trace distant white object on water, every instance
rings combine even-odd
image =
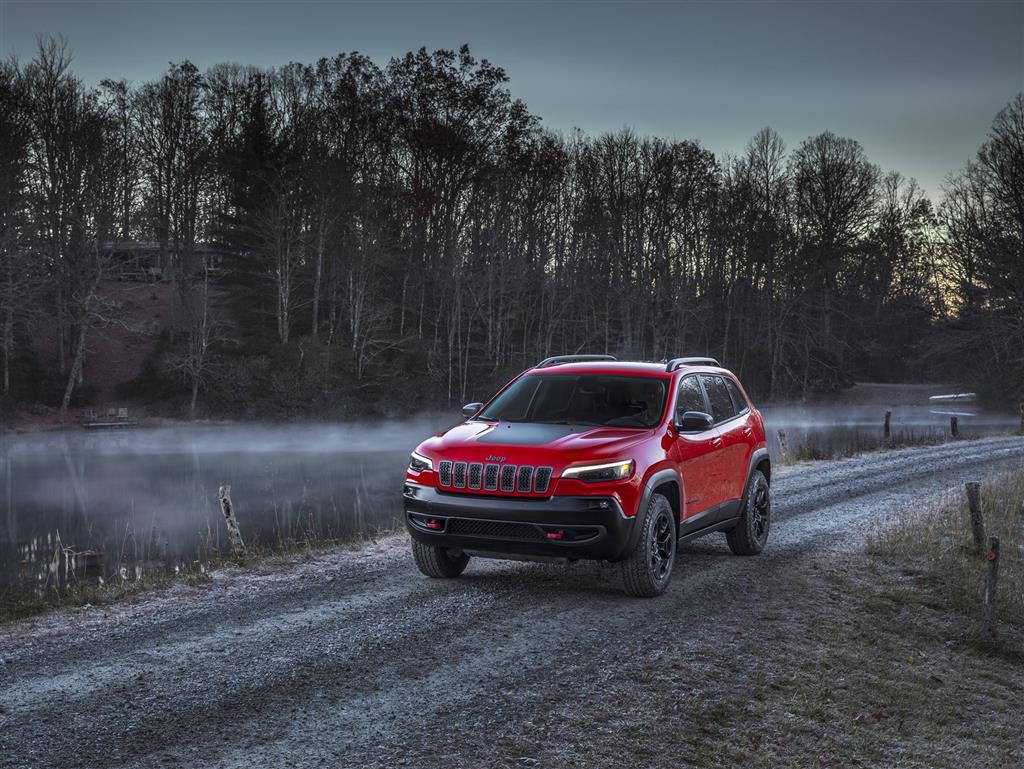
[[[929,396],[930,403],[947,403],[951,402],[962,403],[972,403],[976,401],[977,397],[976,393],[958,393],[960,394],[938,395]]]
[[[976,393],[958,393],[960,394],[934,395],[929,397],[929,401],[932,406],[941,407],[954,407],[964,404],[972,404],[976,402],[977,398]],[[965,417],[971,417],[976,415],[972,412],[968,412],[952,410],[940,410],[932,409],[931,413],[935,415]]]

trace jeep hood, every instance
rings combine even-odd
[[[473,462],[500,461],[540,464],[542,460],[556,467],[580,460],[618,459],[633,445],[649,437],[651,430],[628,429],[596,426],[536,423],[466,421],[421,443],[419,450],[439,458]]]

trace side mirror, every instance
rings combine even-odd
[[[710,430],[714,425],[714,420],[711,415],[703,412],[693,411],[686,411],[678,421],[678,427],[683,432],[700,432]]]
[[[470,418],[476,415],[483,407],[483,403],[477,402],[467,404],[462,407],[462,413],[466,418]]]

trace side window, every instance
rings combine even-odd
[[[694,411],[707,413],[707,407],[702,390],[696,376],[688,376],[683,379],[680,385],[679,394],[677,401],[677,413],[679,416],[688,411]]]
[[[734,407],[737,414],[743,413],[748,410],[749,405],[736,383],[727,376],[724,380],[731,396]]]
[[[735,416],[736,412],[725,381],[722,377],[709,375],[700,375],[700,379],[707,393],[711,408],[711,412],[716,424]]]

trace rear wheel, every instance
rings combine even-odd
[[[424,575],[434,578],[451,578],[458,577],[465,569],[469,561],[469,556],[460,551],[442,547],[424,544],[414,540],[412,544],[413,555],[417,566]]]
[[[752,473],[745,495],[741,517],[737,525],[727,532],[727,541],[732,553],[739,555],[755,555],[761,553],[767,541],[771,519],[770,491],[768,481],[762,472],[756,470]]]
[[[668,499],[660,494],[653,494],[642,519],[636,522],[642,529],[636,545],[627,559],[621,563],[624,586],[627,593],[637,597],[652,597],[662,593],[670,582],[676,551],[676,530],[673,518],[674,514]]]

